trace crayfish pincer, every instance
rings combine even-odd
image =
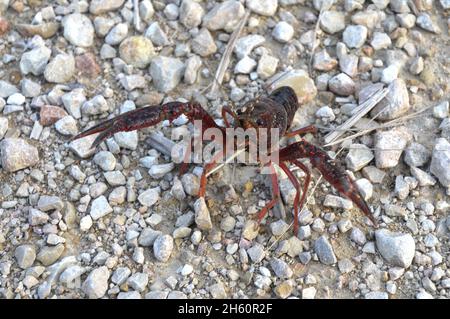
[[[131,131],[155,125],[164,120],[171,122],[182,115],[186,116],[190,122],[200,121],[203,134],[210,128],[221,134],[223,138],[215,138],[216,143],[229,144],[229,134],[226,134],[228,129],[257,130],[257,134],[247,139],[243,145],[247,151],[254,145],[259,145],[257,139],[261,137],[260,131],[276,129],[279,137],[291,137],[308,133],[314,133],[318,130],[313,125],[290,131],[294,116],[299,107],[297,96],[292,88],[284,86],[277,89],[267,96],[256,98],[247,102],[236,112],[227,107],[222,107],[222,115],[225,126],[219,126],[211,116],[197,103],[172,102],[160,105],[143,107],[120,115],[97,125],[77,135],[74,139],[81,138],[92,134],[99,133],[91,146],[97,147],[102,141],[121,131]],[[263,166],[268,168],[272,183],[273,197],[260,211],[257,216],[258,224],[281,197],[274,165],[278,165],[286,174],[296,189],[296,195],[294,199],[294,231],[297,235],[298,227],[298,215],[304,205],[311,178],[310,169],[298,159],[305,158],[309,159],[312,167],[318,169],[326,180],[342,195],[353,201],[360,210],[369,217],[373,224],[378,225],[366,202],[353,181],[347,174],[343,168],[330,158],[324,150],[303,140],[279,149],[270,144],[268,151],[269,155],[275,155],[277,161],[271,160],[262,161],[262,157],[258,156],[256,158]],[[225,151],[221,151],[206,163],[200,180],[199,197],[205,197],[206,178],[212,170],[224,156]],[[302,187],[296,175],[288,168],[288,163],[295,165],[307,174]],[[227,115],[232,117],[233,125],[230,125]],[[236,145],[236,141],[230,142]]]

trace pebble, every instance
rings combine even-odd
[[[71,141],[69,145],[70,150],[72,151],[78,156],[82,158],[87,158],[94,154],[95,150],[94,148],[91,148],[91,146],[94,141],[96,137],[95,135],[91,135],[86,137]]]
[[[169,235],[161,235],[156,238],[156,239],[153,245],[153,249],[154,255],[157,260],[161,262],[166,262],[168,261],[173,250],[173,238]]]
[[[98,165],[103,171],[112,171],[115,169],[116,165],[116,159],[112,153],[108,151],[101,151],[97,153],[96,153],[93,159],[94,163]]]
[[[123,4],[126,0],[91,0],[90,3],[89,9],[90,13],[95,14],[93,15],[98,15],[119,9]]]
[[[47,65],[44,72],[44,76],[47,81],[53,83],[65,83],[71,80],[75,72],[75,60],[73,55],[65,54],[61,53],[54,57]]]
[[[203,18],[203,26],[212,31],[216,31],[222,29],[228,32],[232,32],[239,23],[244,15],[245,11],[244,7],[239,1],[233,0],[228,0],[216,4]]]
[[[421,289],[416,295],[416,299],[434,299],[432,295],[425,291],[426,290]]]
[[[280,219],[280,220],[277,221],[270,224],[270,228],[273,235],[278,237],[285,233],[289,227],[289,226],[285,221]]]
[[[111,277],[111,281],[119,286],[120,286],[125,283],[131,274],[131,270],[127,267],[118,267],[114,272],[112,276]]]
[[[184,70],[184,64],[178,59],[159,56],[151,60],[150,73],[152,77],[155,86],[158,91],[165,93],[169,92],[175,88],[178,84],[183,76]]]
[[[273,35],[274,39],[281,43],[286,43],[290,41],[293,38],[294,34],[294,28],[288,23],[284,21],[282,21],[277,23],[272,32],[272,37]]]
[[[202,57],[206,57],[216,52],[217,51],[217,47],[211,34],[206,28],[202,28],[198,33],[192,40],[191,44],[193,52],[197,54]]]
[[[119,47],[119,54],[122,59],[128,64],[138,68],[144,68],[148,66],[156,54],[152,42],[147,38],[143,36],[131,36],[122,41]]]
[[[289,265],[281,259],[278,258],[274,258],[270,260],[270,265],[274,272],[277,277],[281,279],[288,279],[292,277],[293,276],[293,272]]]
[[[3,139],[3,138],[8,130],[9,126],[9,122],[7,118],[1,117],[0,118],[0,140]]]
[[[396,233],[391,232],[385,229],[380,229],[375,232],[375,235],[377,248],[385,260],[394,266],[396,266],[404,268],[408,268],[411,264],[415,254],[415,243],[413,238],[410,234]]]
[[[410,109],[409,96],[407,88],[405,82],[401,79],[396,79],[389,83],[387,96],[383,100],[379,102],[371,112],[371,116],[378,114],[378,119],[385,121],[394,119],[404,114]]]
[[[45,46],[42,45],[29,51],[24,53],[21,58],[20,63],[20,70],[23,75],[26,75],[30,73],[37,76],[43,74],[51,55],[51,50]]]
[[[359,191],[365,200],[372,198],[373,192],[373,187],[372,183],[368,180],[364,178],[363,178],[356,180],[356,185]]]
[[[315,241],[314,245],[314,249],[319,259],[323,264],[330,265],[335,264],[337,261],[336,257],[334,253],[332,245],[330,243],[327,238],[323,235],[322,235]]]
[[[417,179],[420,186],[431,186],[437,183],[436,182],[436,181],[431,175],[424,171],[418,168],[414,167],[410,167],[411,173],[413,177]]]
[[[98,299],[104,296],[108,288],[108,280],[110,276],[110,272],[107,267],[103,266],[91,271],[89,275],[82,285],[82,289],[89,299]]]
[[[210,214],[207,205],[206,205],[204,197],[201,197],[196,200],[194,204],[195,218],[195,222],[198,228],[202,230],[211,230],[212,228],[212,224]]]
[[[117,299],[142,299],[142,298],[139,292],[135,291],[131,291],[127,292],[121,292],[117,295]]]
[[[355,91],[355,84],[353,80],[346,74],[344,73],[340,73],[329,80],[328,84],[330,91],[338,95],[344,96],[348,96],[353,94]]]
[[[185,192],[189,195],[193,196],[197,196],[199,191],[200,184],[199,182],[199,178],[193,174],[189,173],[182,175],[181,181]]]
[[[248,8],[252,11],[260,15],[267,16],[272,16],[276,13],[278,5],[278,0],[266,0],[262,1],[258,0],[247,0],[246,3],[247,8]]]
[[[302,299],[315,299],[316,292],[316,288],[314,287],[310,287],[308,288],[304,288],[302,291]]]
[[[93,200],[91,205],[90,214],[93,220],[97,220],[106,215],[112,212],[113,210],[109,204],[105,196],[102,195]]]
[[[338,265],[339,271],[344,274],[346,274],[352,272],[354,268],[354,265],[351,260],[346,258],[347,259],[343,259],[339,260]]]
[[[411,135],[405,127],[398,127],[387,131],[379,132],[375,134],[375,160],[377,168],[388,168],[397,166],[402,153],[407,144],[411,140]]]
[[[85,15],[78,13],[74,13],[65,17],[62,21],[62,25],[64,29],[64,37],[72,44],[76,46],[83,47],[89,47],[93,45],[94,41],[94,27],[90,19]]]
[[[153,22],[147,29],[145,33],[145,36],[150,39],[153,44],[157,46],[165,46],[170,44],[170,42],[166,34],[160,26],[158,22]]]
[[[235,74],[250,74],[256,66],[257,64],[257,62],[251,58],[247,56],[244,57],[244,58],[239,61],[238,62],[235,66],[234,71]]]
[[[248,55],[252,52],[254,48],[258,47],[265,43],[265,39],[263,36],[259,35],[248,35],[238,39],[236,42],[236,46],[234,47],[234,51],[236,55],[239,59],[241,59]]]
[[[104,172],[103,174],[109,185],[114,186],[126,185],[126,179],[122,172],[118,171],[111,171],[109,172]]]
[[[374,292],[370,292],[364,295],[365,299],[389,299],[389,297],[387,293],[386,292],[372,291]]]
[[[363,46],[367,38],[368,30],[365,26],[359,25],[350,25],[345,28],[345,29],[343,33],[343,40],[346,45],[350,48],[359,48]]]
[[[183,0],[183,1],[180,7],[180,11],[179,20],[186,28],[191,29],[196,27],[200,25],[202,21],[202,18],[204,14],[204,10],[200,4],[192,0]]]
[[[48,266],[56,262],[61,256],[65,249],[63,244],[60,244],[56,246],[46,246],[42,247],[37,255],[36,259],[40,262],[45,266]]]
[[[268,54],[263,54],[259,60],[258,62],[258,66],[256,71],[258,75],[261,79],[267,79],[273,75],[275,74],[277,68],[279,63],[279,59],[272,56]]]
[[[21,82],[21,90],[24,96],[27,97],[37,97],[41,92],[41,85],[38,83],[28,79],[22,79]]]
[[[320,51],[314,55],[313,66],[314,69],[321,71],[329,71],[333,69],[337,66],[338,62],[336,59],[330,57],[330,56],[326,50],[326,49]]]
[[[367,240],[365,235],[362,230],[356,227],[353,227],[350,235],[350,239],[357,244],[361,246],[363,246],[366,242]]]
[[[320,20],[320,28],[324,31],[331,34],[334,34],[341,31],[345,29],[346,26],[345,21],[345,16],[342,12],[329,10],[331,11],[324,11]]]
[[[66,116],[58,120],[55,124],[55,128],[60,134],[65,135],[76,135],[78,132],[76,121],[72,116]]]
[[[329,195],[326,195],[323,205],[329,207],[333,207],[346,209],[348,210],[353,208],[353,204],[352,201],[343,198],[338,196],[327,194]]]
[[[430,14],[424,13],[426,12],[422,12],[417,16],[416,23],[417,25],[423,29],[436,34],[440,34],[442,32],[441,31],[438,25],[434,23],[429,15]]]
[[[274,290],[275,294],[280,298],[284,299],[288,298],[291,294],[293,290],[293,287],[291,281],[287,280],[277,285]]]
[[[148,275],[144,273],[138,273],[140,272],[136,273],[135,273],[129,277],[127,281],[128,285],[136,291],[140,292],[144,291],[148,283],[149,279]]]
[[[386,49],[392,44],[391,39],[386,33],[378,32],[374,32],[372,39],[370,43],[372,47],[376,50],[379,50]]]
[[[83,231],[87,231],[91,228],[93,224],[92,217],[89,215],[85,216],[80,219],[80,230]]]
[[[26,269],[32,266],[36,258],[36,252],[34,246],[30,245],[19,245],[15,250],[14,255],[16,259],[18,266],[23,269]]]
[[[2,98],[6,98],[15,93],[17,93],[19,92],[17,88],[15,86],[8,82],[1,80],[0,81],[0,97]]]
[[[113,46],[120,44],[127,36],[128,32],[128,24],[126,23],[120,23],[116,25],[108,32],[108,33],[105,38],[105,43],[110,45]]]
[[[138,196],[138,200],[140,204],[147,207],[151,207],[160,199],[160,195],[161,191],[160,187],[156,187],[154,188],[150,188],[143,192]]]
[[[248,249],[247,248],[247,253],[250,258],[253,262],[254,263],[258,263],[262,261],[264,259],[265,255],[265,251],[264,246],[258,243],[255,243],[253,246]]]
[[[358,171],[364,167],[371,162],[374,157],[372,150],[367,147],[366,145],[362,144],[350,144],[350,149],[345,159],[347,167],[353,171]]]
[[[390,65],[382,71],[381,76],[381,81],[384,83],[389,84],[393,82],[393,81],[397,79],[399,72],[399,67],[395,64],[391,64],[393,65]]]
[[[427,148],[425,147],[421,144],[414,142],[412,142],[405,150],[405,154],[404,159],[405,163],[412,167],[419,167],[425,165],[429,160],[431,155]]]
[[[3,169],[9,172],[13,172],[35,165],[39,160],[39,156],[38,151],[36,147],[27,143],[25,140],[17,138],[4,138],[0,143],[1,162]]]
[[[449,101],[444,101],[440,103],[433,108],[433,116],[436,118],[440,119],[444,119],[449,116]]]
[[[450,170],[448,169],[450,166],[450,143],[444,138],[438,138],[432,152],[432,158],[430,168],[431,173],[438,178],[439,182],[446,188],[450,187]]]

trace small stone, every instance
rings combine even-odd
[[[192,55],[186,62],[186,66],[184,76],[184,82],[188,84],[193,84],[196,82],[197,78],[198,71],[202,64],[202,61],[200,57],[196,55]]]
[[[76,119],[82,118],[81,117],[81,106],[86,100],[83,89],[81,88],[77,88],[79,89],[75,89],[70,92],[65,94],[61,97],[61,101],[63,102],[65,108],[69,113],[72,116]]]
[[[330,57],[330,56],[326,50],[326,49],[320,51],[314,55],[313,66],[314,69],[321,71],[329,71],[333,69],[337,66],[338,63],[336,59]]]
[[[153,250],[155,257],[158,261],[164,262],[168,261],[172,252],[173,248],[173,238],[169,235],[162,235],[157,237],[153,245]]]
[[[30,73],[37,76],[43,74],[51,55],[51,50],[45,46],[42,45],[29,51],[24,53],[21,58],[20,63],[20,70],[22,74],[26,75]]]
[[[96,60],[95,56],[91,53],[90,52],[77,56],[75,59],[75,63],[77,72],[80,76],[85,77],[92,79],[96,78],[101,72],[101,69]]]
[[[32,266],[36,258],[36,253],[35,248],[31,245],[19,245],[15,250],[14,256],[15,256],[18,266],[23,269],[26,269]]]
[[[113,210],[109,204],[105,196],[102,195],[92,201],[91,207],[90,214],[93,220],[97,220],[106,215],[112,212]]]
[[[188,237],[191,233],[192,232],[191,228],[187,227],[179,227],[174,230],[173,234],[172,234],[174,239],[183,238],[184,238]]]
[[[416,23],[417,25],[423,29],[436,34],[440,34],[442,32],[441,31],[438,25],[434,23],[429,15],[430,14],[424,13],[426,12],[422,12],[417,16]]]
[[[409,184],[406,183],[403,177],[403,176],[400,175],[396,177],[395,184],[395,192],[397,196],[400,200],[403,200],[407,198],[409,194],[410,189]]]
[[[153,22],[147,29],[145,33],[145,36],[151,40],[154,45],[159,46],[165,46],[170,44],[170,42],[166,34],[160,26],[158,22]]]
[[[389,84],[393,82],[393,81],[397,79],[399,72],[399,67],[395,64],[393,64],[387,67],[388,68],[383,69],[381,76],[381,81],[384,83]]]
[[[372,39],[372,40],[370,43],[372,47],[376,50],[379,50],[388,48],[392,43],[390,37],[386,33],[378,32],[374,32]]]
[[[172,3],[171,3],[167,5],[166,6],[164,9],[164,13],[167,19],[170,20],[175,20],[178,18],[179,14],[179,10],[178,6]]]
[[[170,163],[162,164],[158,164],[152,165],[152,166],[148,172],[151,177],[155,179],[159,179],[162,178],[172,170],[173,170],[174,166],[174,163],[172,162]]]
[[[37,255],[36,259],[40,262],[45,266],[48,266],[56,262],[60,257],[64,251],[64,249],[65,249],[63,244],[60,244],[56,246],[46,246],[42,247]]]
[[[79,132],[78,131],[77,125],[75,119],[71,116],[66,116],[56,122],[55,124],[55,128],[60,134],[65,135],[75,135]]]
[[[9,127],[9,122],[7,118],[1,117],[0,118],[0,141],[4,137]]]
[[[158,91],[165,93],[169,92],[175,88],[178,84],[183,76],[184,70],[184,64],[178,59],[171,58],[159,56],[152,60],[150,68],[150,74],[152,77],[155,86]]]
[[[359,48],[363,46],[367,38],[368,31],[366,27],[361,25],[348,25],[343,33],[343,40],[346,45],[350,48]]]
[[[258,76],[262,79],[267,79],[273,75],[276,71],[279,61],[280,60],[268,54],[263,54],[260,59],[258,63],[257,72]]]
[[[134,274],[128,278],[127,282],[130,287],[139,292],[140,292],[144,291],[148,283],[149,279],[147,274],[143,273],[136,273]]]
[[[252,220],[248,220],[245,224],[242,231],[242,237],[250,241],[252,241],[258,234],[258,229],[256,221]]]
[[[21,90],[24,96],[27,97],[37,97],[41,92],[41,86],[40,84],[28,79],[22,79],[21,82]]]
[[[159,200],[161,191],[160,187],[154,187],[156,188],[152,188],[148,189],[139,195],[138,200],[140,204],[147,207],[151,207]]]
[[[337,95],[346,96],[352,95],[355,91],[355,84],[353,80],[346,74],[344,73],[340,73],[329,80],[328,84],[330,91],[331,91],[337,94]]]
[[[436,184],[436,181],[431,175],[424,171],[418,168],[414,167],[410,167],[411,173],[413,177],[415,177],[418,181],[420,186],[431,186]]]
[[[276,286],[274,290],[275,294],[280,298],[284,299],[288,298],[291,294],[293,289],[293,287],[290,281],[284,281]]]
[[[55,22],[49,22],[45,23],[41,23],[36,25],[34,24],[22,24],[20,23],[15,26],[18,32],[25,37],[32,37],[36,35],[37,35],[43,38],[43,39],[47,39],[53,37],[57,32],[59,28],[59,23]]]
[[[217,47],[211,34],[206,28],[202,28],[194,38],[192,41],[192,46],[193,52],[203,57],[209,56],[217,51]]]
[[[373,187],[372,183],[368,180],[364,178],[362,178],[356,181],[356,185],[359,191],[365,200],[367,200],[371,198],[373,194]]]
[[[430,153],[427,148],[420,144],[415,142],[412,142],[405,150],[405,154],[404,161],[410,166],[414,167],[418,167],[422,166],[426,164],[430,158]]]
[[[72,151],[78,156],[82,158],[87,158],[94,154],[95,150],[95,149],[91,147],[96,137],[95,135],[92,135],[72,141],[69,145],[70,150]]]
[[[416,299],[434,299],[433,296],[424,290],[422,289],[421,291],[416,294]]]
[[[238,25],[245,13],[244,7],[239,1],[233,0],[229,0],[216,4],[203,18],[203,25],[210,30],[214,31],[222,29],[228,32],[232,32],[237,25]]]
[[[409,70],[412,74],[417,75],[421,73],[423,71],[424,67],[424,61],[422,57],[415,57],[413,60],[413,61],[410,66]]]
[[[208,287],[208,289],[213,299],[225,299],[227,296],[227,294],[223,285],[221,282],[219,282],[215,284]]]
[[[410,133],[403,127],[399,127],[401,128],[396,128],[386,131],[376,133],[375,138],[375,160],[377,168],[384,168],[395,167],[398,163],[403,150],[411,138]]]
[[[236,55],[239,59],[241,59],[250,54],[254,48],[260,46],[265,42],[265,38],[263,36],[259,35],[248,35],[241,38],[239,38],[236,42],[236,46],[234,47],[234,51]]]
[[[377,247],[384,259],[392,265],[397,266],[404,268],[408,268],[410,266],[415,254],[415,244],[414,240],[410,234],[394,233],[384,229],[376,230],[375,234]]]
[[[350,235],[350,239],[357,244],[361,246],[365,244],[367,240],[365,235],[359,228],[355,227],[354,226]]]
[[[10,96],[15,93],[17,93],[19,92],[17,88],[13,85],[5,81],[1,80],[0,81],[0,97],[2,98],[6,98]]]
[[[76,46],[83,47],[89,47],[93,45],[94,39],[94,28],[90,19],[85,15],[77,13],[74,13],[67,16],[63,19],[62,23],[64,30],[64,37],[72,44]]]
[[[0,143],[1,164],[3,169],[8,172],[13,172],[35,165],[39,160],[39,154],[37,148],[27,143],[25,140],[17,138],[4,138]]]
[[[329,207],[333,207],[346,209],[348,210],[353,208],[353,204],[352,201],[348,200],[338,196],[327,194],[329,195],[326,195],[323,205]]]
[[[87,295],[89,299],[98,299],[104,296],[108,288],[108,280],[110,276],[110,272],[107,267],[103,266],[91,271],[89,275],[82,285],[83,292]]]
[[[132,36],[127,38],[120,44],[119,48],[119,52],[120,56],[126,63],[138,68],[143,68],[147,67],[150,63],[155,54],[154,48],[152,42],[148,38],[141,36]]]
[[[260,15],[267,16],[272,16],[276,13],[278,5],[278,1],[276,0],[266,0],[262,1],[258,0],[247,0],[246,2],[246,6],[252,11]]]
[[[28,217],[28,222],[29,222],[31,226],[41,225],[46,223],[49,219],[49,218],[48,214],[44,213],[41,211],[37,209],[30,209]]]
[[[126,185],[126,180],[124,175],[119,171],[112,171],[110,172],[104,172],[103,174],[109,185],[114,186]]]
[[[308,288],[304,288],[302,291],[302,299],[315,299],[316,292],[316,288],[314,287],[310,287]]]
[[[273,258],[270,262],[271,267],[278,278],[284,279],[288,279],[292,277],[293,273],[293,272],[287,263],[282,260],[278,258]]]
[[[204,14],[204,10],[200,4],[192,0],[183,0],[183,1],[180,7],[180,15],[179,20],[185,27],[189,29],[194,28],[200,25],[202,21],[202,18]]]
[[[199,229],[204,230],[208,230],[212,229],[212,224],[210,214],[205,202],[204,197],[201,197],[196,200],[194,204],[195,218],[195,222]]]
[[[85,216],[80,219],[80,230],[83,231],[87,231],[91,228],[93,224],[92,217],[89,215]]]
[[[44,76],[47,81],[53,83],[65,83],[71,80],[75,72],[75,60],[72,55],[64,54],[59,54],[51,60],[47,65],[44,72]]]
[[[326,237],[322,235],[315,242],[314,247],[315,251],[318,256],[320,261],[324,264],[329,265],[335,264],[337,261],[336,257],[333,251],[333,247],[332,246]]]
[[[197,196],[199,191],[200,186],[198,177],[193,174],[189,173],[188,174],[184,174],[181,179],[182,184],[185,192],[189,195],[193,196]]]
[[[95,163],[104,171],[112,171],[115,169],[116,165],[116,159],[112,153],[107,151],[101,151],[97,153],[96,154],[93,159],[94,163]]]
[[[289,227],[289,226],[285,221],[280,219],[280,220],[277,221],[270,224],[270,228],[273,235],[278,237],[285,233]]]
[[[89,10],[91,14],[97,15],[112,11],[115,11],[121,7],[125,1],[126,0],[91,0],[90,3]]]
[[[347,259],[343,259],[339,260],[338,265],[339,271],[344,274],[350,273],[354,269],[354,265],[351,260],[346,258]]]
[[[345,29],[346,24],[345,23],[345,16],[342,12],[336,11],[324,11],[320,20],[320,26],[322,30],[328,33],[333,34],[341,31]]]
[[[433,108],[433,116],[436,118],[440,119],[444,119],[449,116],[449,101],[444,101],[440,103]]]
[[[43,105],[40,109],[40,124],[44,126],[46,126],[51,125],[55,123],[59,120],[67,116],[67,112],[63,109],[59,107],[50,105]]]
[[[442,186],[446,187],[450,187],[450,170],[448,169],[450,166],[450,143],[446,139],[442,138],[438,138],[435,145],[433,150],[431,163],[430,170],[433,175],[437,177]]]
[[[353,144],[349,146],[350,150],[347,155],[345,159],[347,167],[353,171],[358,171],[371,162],[374,157],[373,153],[366,145],[362,144]]]
[[[116,25],[109,31],[109,32],[105,38],[105,43],[106,43],[112,46],[120,44],[127,36],[128,32],[128,24],[124,23],[120,23]]]
[[[246,56],[238,62],[235,66],[234,73],[237,74],[250,74],[256,66],[257,64],[257,62],[251,58],[247,56]]]
[[[272,32],[272,35],[275,39],[281,43],[286,43],[290,41],[293,38],[294,34],[294,28],[288,23],[284,21],[282,21],[277,23]]]
[[[364,295],[365,299],[389,299],[389,297],[387,293],[386,292],[382,292],[374,291],[375,292],[370,292]]]

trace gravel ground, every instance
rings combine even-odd
[[[450,264],[449,245],[450,223],[450,71],[450,2],[446,0],[329,0],[153,1],[96,0],[92,1],[0,0],[0,298],[450,298]],[[355,126],[360,129],[394,120],[428,107],[422,114],[388,129],[378,129],[347,142],[338,157],[355,179],[381,226],[375,230],[365,216],[321,179],[299,219],[300,229],[297,237],[292,231],[292,204],[295,190],[286,177],[280,173],[280,187],[287,218],[280,218],[282,207],[273,210],[256,232],[252,216],[271,198],[268,180],[255,166],[227,165],[209,178],[206,201],[196,198],[202,168],[193,164],[182,177],[167,151],[172,133],[193,130],[184,117],[137,132],[118,133],[94,150],[88,148],[95,136],[70,142],[70,137],[106,118],[146,105],[176,100],[200,102],[214,118],[219,119],[222,105],[239,105],[263,93],[269,84],[293,86],[302,104],[294,119],[294,128],[314,123],[321,128],[318,135],[305,137],[320,146],[323,136],[349,118],[354,108],[379,88],[387,87],[387,96]],[[214,75],[232,33],[247,12],[252,12],[235,46],[218,95],[209,94]],[[139,24],[135,16],[135,3],[139,8]],[[317,171],[312,178],[315,185],[319,178]],[[277,75],[289,71],[281,80]],[[340,147],[326,149],[336,153]]]

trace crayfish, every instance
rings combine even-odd
[[[99,133],[91,147],[96,147],[104,140],[121,131],[131,131],[155,125],[165,120],[171,122],[184,114],[190,122],[201,121],[203,131],[211,128],[216,129],[224,133],[226,129],[231,127],[226,115],[233,117],[233,127],[245,129],[252,128],[278,129],[279,136],[291,137],[308,133],[317,133],[317,128],[312,125],[295,130],[289,131],[296,112],[300,107],[297,96],[293,89],[286,85],[275,90],[267,96],[262,96],[246,102],[240,110],[236,112],[227,107],[222,108],[222,116],[225,127],[219,126],[216,122],[199,103],[191,102],[171,102],[156,106],[149,106],[130,111],[103,122],[77,135],[74,139],[81,138],[92,134]],[[349,177],[345,170],[322,149],[302,139],[278,150],[278,166],[284,171],[296,190],[293,206],[294,210],[294,231],[297,235],[298,227],[298,215],[304,205],[311,178],[310,169],[298,159],[308,158],[312,167],[318,169],[326,180],[342,195],[352,201],[372,222],[376,227],[377,223],[364,199],[353,180]],[[258,225],[268,212],[277,202],[280,198],[280,191],[273,162],[269,161],[263,165],[269,167],[272,185],[273,197],[257,214]],[[198,197],[204,197],[208,172],[212,170],[217,164],[217,156],[205,165],[200,180]],[[306,175],[302,188],[298,179],[286,164],[291,163],[303,171]],[[252,140],[245,144],[247,148]]]

